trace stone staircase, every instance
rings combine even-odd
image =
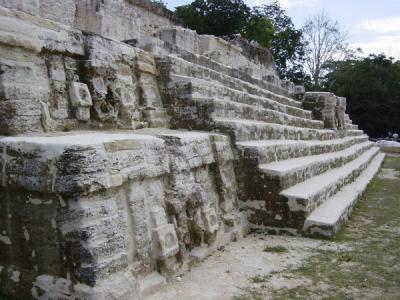
[[[322,119],[315,119],[315,111],[303,109],[303,103],[290,96],[290,91],[283,93],[277,87],[275,90],[250,76],[246,76],[200,53],[189,53],[175,40],[174,46],[169,48],[170,52],[159,57],[157,61],[166,95],[164,100],[171,119],[171,126],[178,128],[206,130],[228,134],[235,145],[237,154],[236,175],[239,187],[239,196],[242,211],[245,211],[251,228],[255,229],[266,228],[273,231],[332,237],[347,218],[363,188],[353,191],[357,182],[367,182],[383,160],[383,156],[358,126],[353,124],[348,115],[344,116],[345,128],[339,130],[327,127]],[[336,207],[333,215],[324,211]]]
[[[230,242],[242,238],[251,229],[329,237],[335,235],[351,213],[352,208],[381,164],[383,156],[345,112],[346,100],[329,93],[305,93],[304,88],[279,78],[271,52],[237,37],[227,41],[213,36],[201,35],[175,25],[172,13],[144,0],[67,0],[22,1],[0,3],[0,197],[0,293],[19,299],[144,299],[168,281],[180,276]]]

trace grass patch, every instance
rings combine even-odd
[[[383,168],[388,168],[395,169],[399,171],[400,171],[400,159],[399,157],[387,155],[383,164]]]
[[[381,147],[381,149],[383,152],[390,153],[400,153],[400,147]]]
[[[262,293],[259,289],[255,288],[245,288],[247,289],[243,289],[242,288],[243,292],[239,294],[234,296],[232,299],[235,300],[264,300],[266,299],[264,293]]]
[[[400,179],[387,179],[376,177],[370,184],[354,210],[350,219],[340,234],[329,243],[339,246],[327,249],[312,249],[314,255],[310,256],[301,267],[295,270],[284,272],[296,278],[306,278],[312,281],[310,285],[268,291],[271,299],[396,299],[400,299],[400,213]],[[388,155],[384,162],[383,167],[393,169],[400,170],[400,156]],[[271,247],[264,251],[281,253],[287,250]],[[241,299],[256,299],[247,294],[250,298]]]
[[[377,177],[372,181],[363,197],[359,201],[353,215],[344,229],[334,240],[338,245],[343,244],[352,250],[346,251],[321,251],[316,255],[311,257],[302,267],[295,271],[298,275],[307,277],[312,280],[314,289],[303,287],[288,290],[276,291],[274,299],[284,299],[291,298],[296,299],[295,295],[313,298],[323,291],[317,288],[323,284],[333,287],[325,292],[326,299],[344,299],[348,298],[367,299],[396,299],[400,293],[400,244],[399,233],[391,231],[383,231],[381,226],[400,228],[400,213],[398,209],[400,202],[400,180],[385,180]],[[386,157],[383,167],[400,170],[400,157]]]
[[[250,278],[249,279],[250,282],[255,283],[264,283],[268,281],[271,277],[271,275],[258,275],[254,276]]]
[[[288,249],[286,247],[282,246],[266,246],[263,251],[266,252],[268,252],[280,254],[287,253],[288,251]]]

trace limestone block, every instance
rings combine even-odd
[[[90,108],[92,105],[92,99],[88,88],[86,84],[78,82],[72,82],[69,89],[69,93],[72,105],[75,109],[75,115],[78,120],[83,121],[88,121],[90,118]]]
[[[143,102],[146,106],[161,107],[162,107],[162,103],[161,98],[156,79],[153,74],[146,73],[142,73],[140,76],[139,82],[142,92]]]
[[[305,87],[301,85],[298,85],[294,87],[294,98],[299,101],[301,101],[303,98],[306,92],[305,89]]]
[[[217,231],[219,227],[218,218],[216,212],[214,208],[207,208],[202,211],[202,213],[203,221],[206,227],[206,230],[211,233],[213,233]]]
[[[289,95],[293,95],[294,93],[295,88],[295,84],[294,83],[289,81],[287,85],[287,90]]]
[[[336,114],[335,109],[337,102],[337,97],[333,93],[325,92],[307,92],[304,97],[303,104],[304,108],[312,111],[315,119],[324,121],[324,127],[330,129],[336,129]]]
[[[151,211],[152,222],[153,222],[154,227],[159,227],[163,225],[167,224],[167,219],[166,214],[164,208],[157,206],[159,207],[154,207]]]
[[[37,279],[33,282],[32,295],[34,299],[39,299],[40,295],[44,294],[47,299],[58,298],[63,297],[67,297],[70,295],[73,284],[70,280],[63,278],[58,278],[53,276],[45,275],[41,275],[35,278]]]
[[[27,100],[9,100],[7,101],[0,101],[0,133],[5,135],[25,133],[38,133],[42,132],[41,115],[42,113],[40,103]]]
[[[123,40],[136,39],[142,36],[151,36],[157,29],[169,27],[173,25],[173,18],[172,13],[153,5],[147,1],[132,1],[110,0],[106,1],[100,0],[91,1],[87,0],[77,1],[76,21],[75,26],[81,30],[90,31],[109,38],[117,40]]]
[[[35,52],[41,52],[42,44],[38,36],[38,28],[34,25],[27,22],[22,21],[15,18],[0,16],[0,37],[1,43],[14,47],[23,48]]]
[[[144,120],[137,114],[138,104],[135,69],[135,59],[136,53],[131,46],[105,39],[92,35],[87,35],[87,42],[89,58],[85,63],[85,66],[89,75],[87,79],[93,100],[93,106],[94,118],[101,122],[118,124],[119,127],[133,129]]]
[[[153,240],[157,246],[156,250],[156,254],[159,258],[164,259],[173,256],[178,253],[179,249],[178,241],[175,229],[173,224],[166,224],[156,228],[152,230],[153,236]]]
[[[202,46],[200,45],[202,37],[196,34],[196,32],[192,30],[179,27],[174,27],[176,28],[172,28],[164,29],[159,31],[158,35],[161,40],[170,44],[175,45],[183,49],[192,53],[201,54],[201,47],[206,48],[206,42],[204,41]]]
[[[168,128],[169,121],[169,117],[167,113],[166,109],[157,107],[145,107],[141,109],[141,110],[148,126],[148,127],[153,128],[157,128],[161,127]]]
[[[162,134],[158,137],[165,139],[167,147],[174,155],[174,159],[171,163],[171,169],[175,171],[180,171],[194,168],[214,162],[213,150],[210,138],[208,134],[192,132],[186,132],[188,133],[168,134]]]
[[[33,15],[38,15],[40,11],[40,0],[0,0],[0,6],[17,10]]]
[[[144,53],[140,52],[137,57],[138,61],[137,62],[137,67],[138,71],[151,74],[154,75],[158,74],[157,73],[155,66],[155,62],[153,58],[149,55],[145,55]]]
[[[64,0],[60,1],[50,0],[40,0],[40,16],[43,18],[49,19],[68,25],[73,26],[74,24],[76,9],[76,0]]]
[[[88,107],[92,106],[92,99],[88,88],[86,84],[78,82],[72,82],[70,85],[69,92],[71,100],[72,106],[75,107]]]
[[[336,125],[337,129],[343,130],[346,129],[346,119],[345,115],[346,109],[346,98],[344,97],[337,97],[337,104],[335,110],[336,116]]]

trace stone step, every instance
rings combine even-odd
[[[372,147],[356,159],[348,163],[341,167],[331,170],[302,182],[282,191],[280,194],[283,198],[287,199],[288,205],[291,211],[298,211],[305,212],[306,214],[311,212],[320,205],[327,199],[333,195],[343,186],[351,182],[364,170],[379,151],[379,147]]]
[[[227,100],[213,99],[215,103],[215,111],[216,117],[239,119],[255,120],[270,123],[274,123],[278,124],[309,128],[322,129],[324,126],[323,122],[318,120],[311,120],[298,117],[279,112],[272,110],[241,103],[239,103]]]
[[[351,124],[346,124],[346,129],[354,130],[358,130],[359,128],[359,126],[355,124],[353,124],[349,123]]]
[[[302,108],[302,103],[293,99],[288,96],[288,90],[280,86],[280,82],[271,82],[253,77],[241,70],[224,65],[203,55],[195,55],[183,49],[177,54],[170,55],[167,57],[161,57],[157,60],[160,67],[169,69],[172,73],[185,75],[193,77],[201,78],[218,81],[225,85],[233,88],[242,87],[249,91],[261,89],[268,93],[272,99],[292,106]]]
[[[237,69],[214,60],[206,55],[191,55],[193,54],[186,55],[186,53],[181,53],[180,56],[183,59],[193,64],[202,66],[213,70],[223,75],[227,75],[231,77],[239,80],[256,86],[261,88],[272,92],[276,95],[288,98],[289,101],[294,99],[288,97],[289,93],[287,87],[282,85],[285,81],[280,80],[277,73],[272,69],[269,76],[255,77],[249,74],[247,70]]]
[[[229,134],[234,142],[254,140],[276,140],[280,139],[293,140],[330,140],[350,136],[361,135],[364,133],[360,130],[353,130],[337,131],[326,129],[314,129],[297,127],[247,120],[221,118],[214,118],[214,125],[217,131]]]
[[[163,276],[156,272],[154,272],[142,278],[140,278],[138,283],[141,297],[147,297],[154,293],[160,289],[162,288],[162,286],[166,284],[166,280]]]
[[[367,187],[369,183],[377,173],[384,159],[385,155],[384,153],[379,153],[371,162],[368,166],[355,181],[341,188],[340,191],[328,199],[308,216],[305,222],[303,230],[306,235],[321,237],[331,238],[337,234],[342,226],[348,219],[357,201]]]
[[[340,139],[323,141],[313,140],[306,140],[302,141],[296,140],[259,140],[240,142],[236,143],[240,156],[247,160],[252,159],[256,159],[259,164],[268,163],[275,161],[285,160],[293,158],[315,155],[343,150],[346,148],[358,143],[368,141],[369,137],[366,135],[362,135],[358,136],[353,136],[345,137]]]
[[[259,95],[277,102],[296,108],[303,108],[302,103],[289,97],[278,94],[275,92],[270,90],[270,86],[259,85],[263,81],[258,81],[258,84],[253,84],[247,81],[241,80],[231,76],[223,72],[218,72],[207,67],[204,67],[200,65],[191,63],[185,60],[175,56],[171,56],[166,59],[159,60],[158,63],[161,73],[167,76],[172,74],[190,77],[205,80],[208,82],[214,82],[228,88],[244,92],[255,95]],[[231,71],[238,72],[238,70],[230,68]]]
[[[227,100],[215,98],[192,98],[185,100],[181,99],[180,104],[187,104],[186,107],[190,107],[194,110],[198,112],[198,117],[196,116],[197,120],[199,118],[206,122],[214,118],[221,118],[262,121],[262,122],[306,128],[321,129],[323,128],[323,121],[305,119],[272,110]],[[185,111],[182,116],[180,111],[175,109],[175,115],[178,119],[187,113]]]
[[[147,123],[148,123],[148,127],[153,128],[167,128],[169,124],[169,117],[165,108],[153,107],[146,107],[142,109],[142,112]]]
[[[367,141],[362,143],[356,144],[344,150],[328,153],[297,158],[265,164],[261,164],[259,167],[260,171],[270,177],[281,189],[285,189],[289,187],[304,181],[312,177],[323,173],[331,169],[337,168],[345,164],[354,159],[364,152],[372,147],[374,143]]]
[[[239,90],[236,88],[231,88],[226,85],[221,84],[215,81],[206,80],[183,75],[171,74],[169,77],[171,81],[168,85],[168,92],[181,98],[186,98],[190,97],[199,98],[204,97],[226,99],[232,101],[274,110],[291,115],[308,119],[312,119],[312,115],[311,111],[285,104],[275,100],[271,99],[271,97],[261,91],[253,93],[246,91]]]

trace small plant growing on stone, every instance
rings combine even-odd
[[[64,133],[65,132],[67,132],[71,131],[71,126],[69,124],[65,124],[63,128]]]

